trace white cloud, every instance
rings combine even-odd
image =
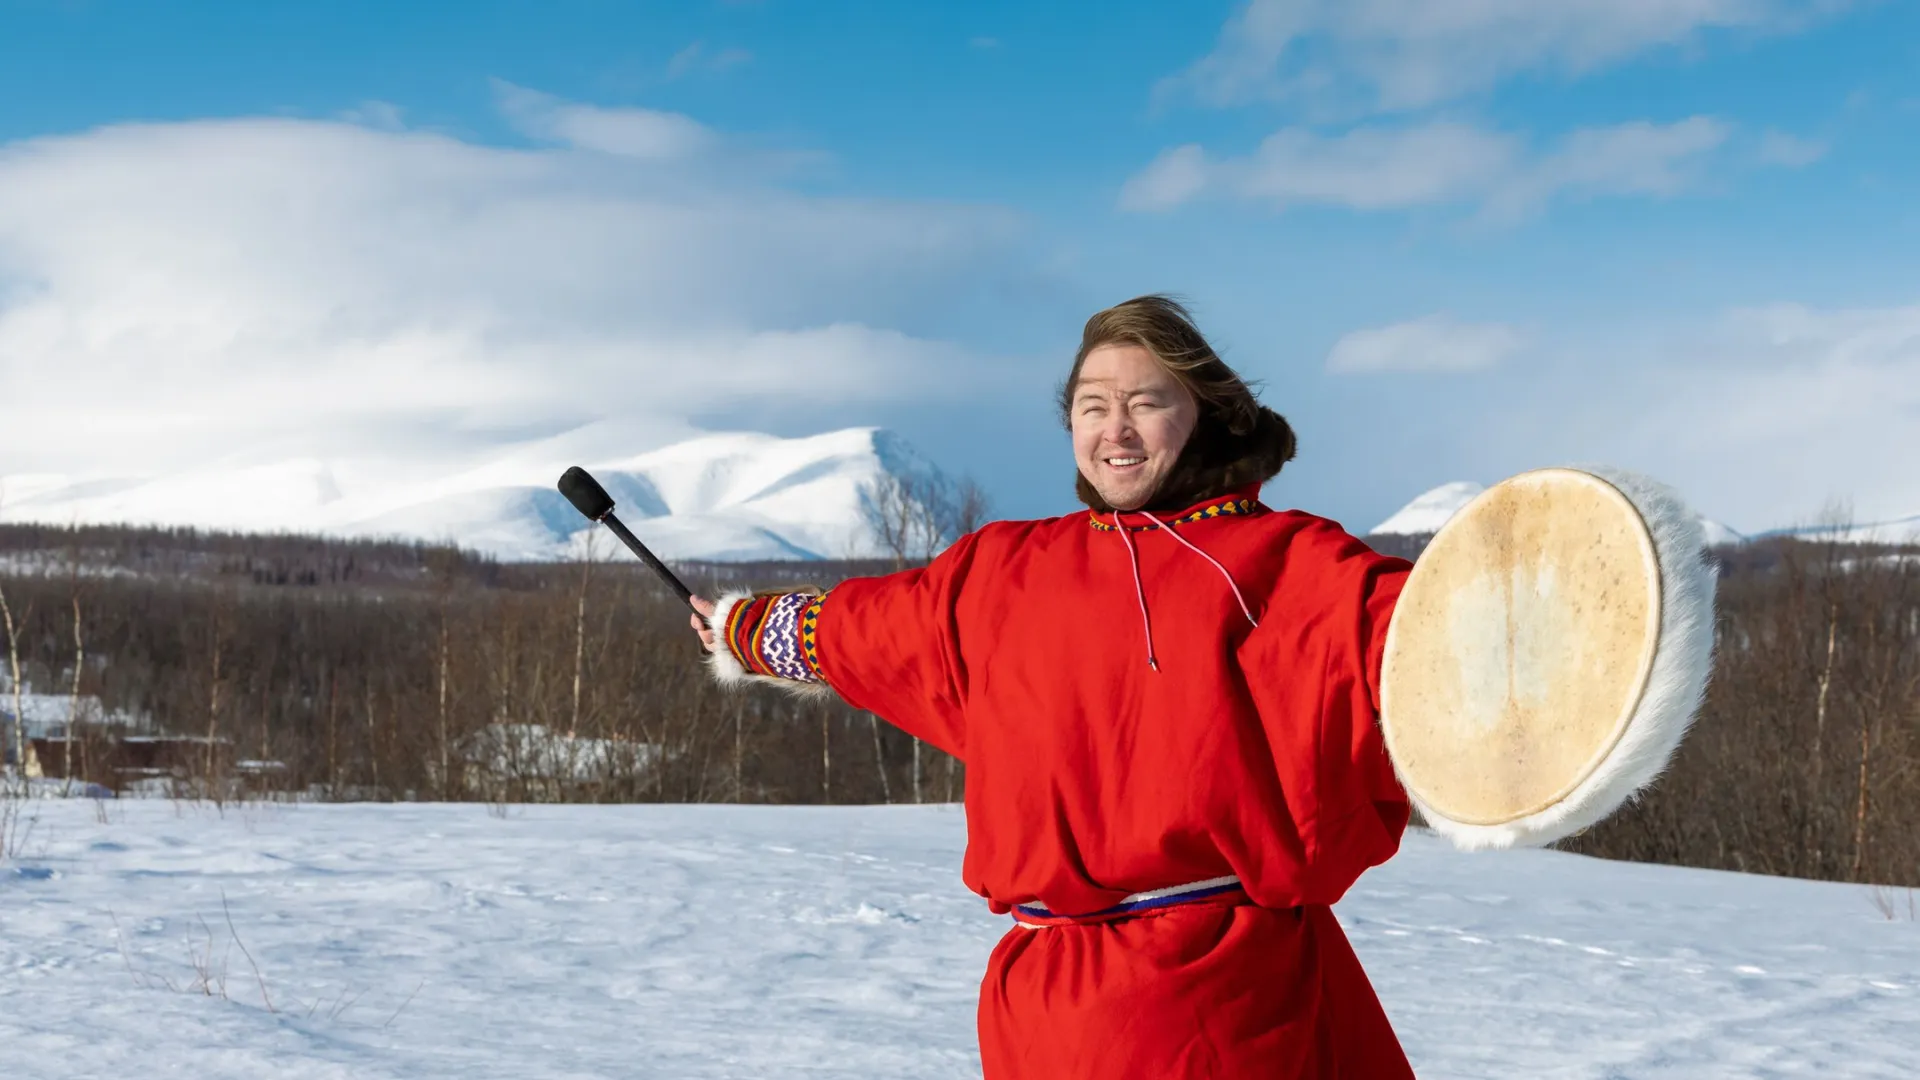
[[[1519,330],[1502,323],[1463,323],[1446,315],[1433,315],[1414,320],[1344,334],[1331,350],[1325,368],[1334,374],[1371,374],[1393,372],[1463,373],[1487,370],[1502,364],[1525,345],[1526,338]]]
[[[1403,129],[1362,129],[1332,138],[1297,129],[1287,129],[1268,137],[1248,160],[1222,162],[1220,169],[1230,190],[1239,197],[1282,205],[1306,203],[1341,205],[1359,209],[1384,209],[1463,201],[1484,193],[1517,168],[1523,149],[1516,138],[1461,125],[1444,122]]]
[[[715,50],[708,48],[704,42],[695,41],[679,51],[670,59],[664,76],[670,81],[698,72],[721,73],[746,64],[752,60],[752,52],[738,47],[726,47]]]
[[[1538,208],[1556,196],[1582,197],[1620,195],[1671,197],[1695,186],[1710,155],[1725,143],[1732,129],[1725,122],[1700,115],[1669,125],[1638,121],[1608,127],[1577,130],[1564,137],[1554,151],[1508,178],[1491,195],[1490,208],[1496,215],[1517,216]]]
[[[1670,124],[1639,122],[1573,131],[1546,151],[1532,151],[1521,137],[1446,121],[1396,128],[1362,128],[1332,137],[1293,127],[1268,136],[1250,156],[1210,160],[1198,145],[1168,151],[1126,184],[1120,200],[1124,209],[1161,210],[1210,194],[1274,205],[1330,205],[1362,210],[1391,210],[1433,205],[1481,205],[1490,216],[1510,219],[1535,211],[1554,198],[1618,195],[1672,196],[1696,184],[1708,159],[1729,138],[1730,126],[1711,117],[1695,117]]]
[[[695,149],[727,140],[690,120],[636,110],[596,110],[507,86],[502,99],[518,121],[569,148],[529,150],[480,146],[440,135],[277,118],[126,126],[0,146],[0,473],[143,474],[212,463],[331,456],[385,462],[368,476],[440,467],[504,445],[589,429],[629,454],[685,435],[701,415],[775,401],[798,412],[825,403],[965,394],[992,377],[981,358],[898,329],[937,308],[938,296],[1003,264],[1017,238],[1011,216],[993,209],[800,195],[730,166],[715,175]]]
[[[1744,366],[1754,366],[1757,354],[1747,351],[1759,345],[1757,357],[1769,366],[1862,368],[1869,369],[1920,367],[1920,305],[1890,308],[1825,310],[1798,304],[1784,303],[1730,311],[1721,327],[1730,346],[1738,349]],[[1920,399],[1920,378],[1911,383],[1914,399]]]
[[[654,161],[676,161],[690,159],[719,146],[717,134],[686,115],[641,108],[603,108],[571,102],[495,78],[493,85],[499,110],[520,133],[534,139],[580,149]]]
[[[1710,31],[1741,30],[1769,32],[1793,28],[1852,5],[1849,0],[1364,0],[1252,0],[1227,22],[1213,51],[1162,86],[1161,93],[1189,93],[1206,102],[1220,105],[1283,99],[1348,112],[1389,111],[1423,108],[1485,90],[1506,78],[1530,73],[1573,77],[1614,64],[1651,49],[1686,45]]]
[[[1169,209],[1195,198],[1208,186],[1210,167],[1201,146],[1189,144],[1164,151],[1144,170],[1127,181],[1121,191],[1119,205],[1124,210],[1149,211]]]
[[[367,100],[355,108],[343,111],[338,117],[343,122],[381,130],[396,131],[405,130],[404,111],[395,104],[378,100]]]
[[[1681,480],[1697,491],[1713,493],[1716,514],[1748,531],[1811,522],[1835,502],[1850,504],[1862,522],[1920,514],[1920,475],[1912,465],[1920,451],[1920,305],[1877,309],[1827,310],[1784,304],[1733,312],[1702,334],[1668,342],[1669,365],[1629,383],[1641,397],[1638,422],[1623,429],[1619,441],[1641,453],[1652,448],[1670,457]]]
[[[1489,478],[1555,463],[1599,462],[1645,472],[1675,485],[1700,511],[1745,533],[1814,522],[1832,505],[1848,505],[1859,522],[1885,521],[1920,514],[1920,473],[1912,465],[1920,451],[1920,304],[1874,309],[1826,309],[1782,303],[1648,326],[1626,312],[1577,332],[1566,328],[1528,344],[1529,360],[1457,387],[1398,380],[1369,380],[1364,387],[1382,430],[1421,440],[1423,460],[1442,459],[1461,474]]]
[[[1812,164],[1824,157],[1829,148],[1826,142],[1770,129],[1763,134],[1758,150],[1759,159],[1766,164],[1788,167],[1800,167]]]

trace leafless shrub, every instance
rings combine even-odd
[[[1920,897],[1915,889],[1896,890],[1885,886],[1874,885],[1868,887],[1868,896],[1876,911],[1887,921],[1903,920],[1911,922],[1920,921]]]
[[[384,1029],[390,1027],[393,1023],[417,995],[424,986],[425,979],[421,979],[408,996],[395,1010],[381,1027]]]
[[[155,987],[230,1001],[228,986],[231,953],[237,946],[255,974],[263,1005],[271,1013],[279,1012],[272,1001],[264,976],[238,932],[226,896],[222,891],[222,909],[229,936],[224,942],[218,940],[204,917],[196,919],[200,932],[197,936],[191,933],[184,939],[188,967],[194,977],[183,985],[165,975],[137,968],[127,944],[126,935],[112,909],[108,911],[118,949],[126,969],[135,986],[143,989]]]
[[[240,937],[234,924],[231,911],[223,891],[221,895],[223,912],[230,934],[230,941],[238,946],[256,976],[264,1007],[271,1013],[278,1013],[270,997],[264,977],[256,961]]]
[[[0,865],[18,860],[30,839],[39,819],[31,799],[22,792],[9,789],[0,792]]]
[[[216,964],[214,957],[215,942],[210,928],[202,918],[199,923],[205,936],[202,942],[189,936],[186,942],[189,964],[195,975],[194,980],[188,984],[186,991],[227,1000],[226,986],[227,955],[231,950],[231,944]]]

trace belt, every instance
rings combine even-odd
[[[1012,915],[1019,924],[1031,927],[1042,927],[1106,922],[1170,907],[1198,902],[1237,893],[1244,899],[1244,887],[1236,875],[1221,877],[1129,895],[1113,906],[1084,914],[1064,914],[1054,912],[1038,901],[1014,905]]]

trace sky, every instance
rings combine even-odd
[[[1843,515],[1867,522],[1920,511],[1920,4],[1891,0],[1255,0],[1251,3],[867,4],[816,1],[280,3],[0,0],[0,474],[99,478],[310,459],[343,462],[342,476],[432,475],[511,453],[625,457],[707,430],[800,435],[869,423],[899,430],[948,471],[978,478],[1007,517],[1071,509],[1071,455],[1050,401],[1092,311],[1145,291],[1183,296],[1214,344],[1300,432],[1300,456],[1267,488],[1267,502],[1324,513],[1362,531],[1428,487],[1563,463],[1602,462],[1666,479],[1707,515],[1747,532]]]

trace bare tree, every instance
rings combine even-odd
[[[24,781],[28,768],[27,745],[25,739],[24,687],[19,657],[19,633],[4,588],[0,586],[0,617],[4,622],[7,638],[12,697],[14,702],[13,717],[14,758],[18,777]]]
[[[882,472],[879,476],[863,485],[860,491],[860,510],[862,518],[879,547],[893,558],[896,569],[904,568],[910,556],[915,551],[921,516],[911,481],[889,472]]]
[[[956,538],[972,533],[986,524],[991,514],[991,502],[984,489],[970,477],[962,477],[955,485],[952,496],[948,521],[948,528],[951,535]]]
[[[586,651],[586,621],[587,603],[595,559],[598,530],[586,530],[586,539],[576,606],[574,663],[573,668],[569,737],[577,736],[579,723]]]
[[[911,559],[926,563],[951,543],[985,525],[990,513],[990,502],[983,488],[969,477],[957,481],[940,474],[896,474],[885,471],[860,489],[860,508],[863,521],[881,549],[893,558],[897,568],[903,568]]]
[[[440,600],[436,687],[436,719],[439,771],[439,789],[442,799],[446,798],[451,789],[452,777],[449,729],[450,660],[450,631],[445,594]]]
[[[821,709],[821,718],[822,788],[821,786],[822,803],[832,803],[832,781],[830,725],[833,713],[829,710]]]
[[[222,708],[225,703],[222,694],[228,675],[222,668],[227,655],[228,611],[224,596],[217,591],[211,629],[207,689],[207,720],[205,757],[202,777],[205,790],[218,803],[221,797],[218,791],[217,754]]]
[[[80,719],[80,695],[86,655],[83,633],[82,612],[76,577],[76,583],[72,597],[73,615],[73,636],[75,651],[74,668],[63,752],[63,773],[65,789],[70,793],[74,776],[74,753],[75,731]]]

